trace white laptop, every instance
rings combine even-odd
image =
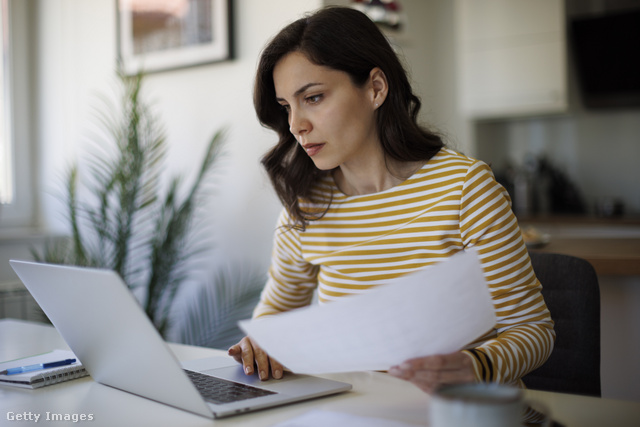
[[[317,377],[287,373],[282,380],[260,381],[256,375],[248,376],[243,373],[241,366],[230,357],[215,357],[190,361],[180,364],[154,327],[129,289],[114,271],[54,265],[20,261],[10,261],[11,265],[45,313],[96,382],[210,418],[219,418],[346,391],[352,388],[349,384]],[[233,391],[221,395],[214,391],[214,396],[203,397],[189,377],[194,376],[219,383]]]

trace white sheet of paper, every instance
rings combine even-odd
[[[338,426],[361,427],[416,427],[415,425],[397,421],[378,418],[368,417],[345,413],[331,411],[317,410],[313,410],[294,418],[277,424],[273,427],[315,427]]]
[[[494,327],[496,319],[488,288],[475,249],[457,254],[442,262],[402,277],[389,284],[378,287],[365,294],[345,298],[328,304],[299,309],[274,316],[239,322],[241,329],[261,346],[267,353],[293,372],[311,374],[368,370],[386,370],[411,358],[437,354],[446,354],[459,350]]]

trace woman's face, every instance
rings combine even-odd
[[[366,166],[368,155],[381,152],[375,124],[375,93],[371,79],[361,88],[354,85],[347,73],[311,63],[301,52],[292,52],[283,57],[276,65],[273,72],[273,78],[277,100],[286,110],[291,132],[319,169],[330,170],[339,166],[358,167],[359,163]]]

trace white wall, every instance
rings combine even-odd
[[[259,53],[267,41],[286,23],[298,18],[305,12],[327,4],[344,4],[344,1],[298,0],[263,1],[259,0],[236,0],[235,5],[236,58],[231,61],[153,74],[146,77],[145,95],[153,104],[166,126],[170,146],[168,172],[178,174],[190,171],[199,163],[206,144],[216,129],[228,129],[226,148],[214,178],[216,190],[209,213],[217,255],[250,257],[265,265],[268,260],[274,223],[280,206],[258,161],[275,140],[275,135],[258,124],[252,105],[253,78]],[[82,158],[90,146],[89,139],[95,123],[92,108],[98,104],[97,95],[111,93],[115,84],[116,38],[116,13],[114,0],[32,0],[36,8],[37,71],[35,80],[37,133],[35,137],[39,152],[38,179],[42,196],[40,218],[44,229],[54,232],[66,232],[62,206],[55,192],[60,190],[61,176],[70,163]],[[459,143],[454,131],[459,124],[453,95],[453,49],[453,26],[445,24],[453,14],[451,2],[407,0],[403,3],[406,27],[394,40],[400,52],[408,57],[408,67],[417,91],[423,99],[422,120],[447,134],[455,146],[466,151],[465,141]]]
[[[169,146],[167,175],[189,173],[200,163],[206,145],[216,129],[227,128],[225,153],[218,164],[214,178],[215,188],[208,212],[214,235],[216,254],[228,256],[252,256],[260,263],[268,262],[272,233],[280,206],[259,164],[260,157],[275,141],[275,135],[262,128],[257,121],[252,104],[253,77],[258,56],[265,43],[286,23],[298,18],[304,12],[321,6],[321,0],[236,0],[235,5],[235,60],[154,74],[147,76],[143,95],[153,104],[166,126]],[[82,157],[90,147],[88,141],[95,122],[92,110],[97,104],[97,94],[110,94],[115,86],[116,36],[115,0],[43,0],[37,2],[38,73],[36,82],[37,98],[39,174],[42,196],[41,220],[45,229],[55,232],[65,232],[66,224],[60,214],[62,206],[53,193],[59,189],[61,175],[70,163]]]
[[[385,31],[392,44],[403,60],[415,93],[421,98],[422,106],[420,113],[420,121],[437,132],[442,133],[450,147],[468,154],[473,154],[473,143],[470,132],[470,124],[459,111],[456,81],[456,57],[455,50],[456,42],[455,25],[453,25],[455,2],[450,0],[402,0],[400,12],[404,23],[399,31]],[[325,0],[325,4],[348,5],[350,0]]]
[[[144,93],[166,125],[170,149],[166,175],[190,172],[199,163],[206,144],[216,130],[227,128],[225,154],[218,165],[214,179],[215,189],[208,212],[215,248],[213,257],[248,257],[264,268],[269,258],[273,228],[280,206],[259,163],[259,159],[275,141],[275,135],[258,124],[252,105],[252,88],[256,62],[265,43],[285,24],[324,4],[347,4],[347,0],[235,0],[235,60],[152,74],[147,77]],[[98,104],[98,95],[111,95],[117,84],[115,74],[117,27],[115,0],[20,0],[29,11],[27,18],[31,67],[25,73],[31,89],[31,111],[22,113],[20,120],[28,121],[29,141],[19,141],[32,144],[35,166],[31,172],[37,186],[38,226],[46,233],[66,233],[67,225],[64,215],[62,180],[68,167],[82,158],[91,147],[91,140],[96,122],[93,110]],[[455,104],[453,71],[453,25],[447,25],[453,15],[452,2],[440,0],[406,0],[402,2],[406,24],[404,29],[393,37],[400,53],[407,56],[407,66],[416,90],[423,100],[422,120],[447,134],[456,147],[468,151],[465,139],[456,138],[454,130],[461,127]],[[33,244],[5,240],[0,243],[0,255],[15,252],[18,244],[24,247]],[[0,267],[0,281],[15,277],[4,261]]]

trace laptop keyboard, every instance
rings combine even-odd
[[[189,370],[184,370],[205,400],[217,404],[229,403],[273,394],[277,394],[275,392],[225,380]]]

